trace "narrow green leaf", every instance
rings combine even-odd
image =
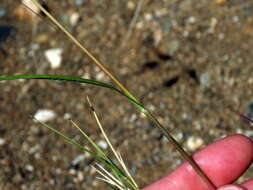
[[[107,88],[113,90],[129,99],[135,106],[137,106],[140,111],[143,112],[146,110],[143,105],[139,103],[133,99],[117,88],[110,84],[94,80],[87,79],[78,77],[68,76],[47,75],[12,75],[10,76],[0,76],[0,81],[5,81],[23,79],[32,79],[51,80],[58,81],[69,82],[82,83],[94,85]]]

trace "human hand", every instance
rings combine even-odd
[[[244,173],[253,161],[253,141],[247,137],[242,135],[232,135],[215,142],[193,155],[194,159],[200,167],[214,184],[216,187],[220,187],[216,190],[253,190],[253,178],[239,185],[229,185],[232,183]],[[212,188],[208,187],[188,163],[185,163],[173,172],[156,182],[144,188],[143,190],[213,190]]]

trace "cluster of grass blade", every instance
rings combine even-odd
[[[69,137],[50,125],[36,119],[37,118],[31,117],[36,121],[56,134],[62,137],[69,143],[74,145],[78,148],[85,152],[89,153],[96,161],[95,165],[91,167],[93,167],[97,173],[102,176],[96,178],[107,184],[113,189],[118,190],[140,190],[137,184],[134,180],[123,161],[122,157],[121,157],[120,153],[116,152],[104,130],[99,120],[94,108],[91,103],[88,97],[87,98],[88,102],[93,113],[95,119],[106,141],[114,155],[117,161],[117,163],[100,148],[87,134],[86,132],[71,119],[70,120],[71,124],[81,133],[84,138],[93,148],[95,152],[91,151],[88,147],[82,145],[76,141]]]
[[[62,81],[70,82],[74,82],[85,83],[99,86],[108,88],[117,92],[126,97],[131,102],[151,121],[155,124],[155,126],[159,128],[163,134],[180,154],[184,160],[186,160],[206,183],[210,187],[215,188],[215,186],[195,162],[191,157],[181,146],[173,137],[169,132],[156,118],[149,110],[145,108],[143,104],[119,82],[117,78],[107,69],[77,40],[72,34],[55,19],[52,15],[39,4],[37,0],[31,0],[49,19],[67,35],[69,39],[81,49],[107,76],[116,84],[117,88],[112,85],[105,83],[81,78],[66,76],[60,76],[38,75],[28,75],[8,76],[4,76],[0,77],[0,81],[12,80],[23,79],[42,79]],[[69,139],[65,136],[63,136],[69,142],[76,145],[80,148],[80,146]],[[53,131],[62,136],[63,135],[57,131]],[[103,162],[109,162],[104,160],[105,158],[101,157]],[[53,129],[48,126],[47,127],[52,130]],[[119,174],[121,175],[121,171]]]

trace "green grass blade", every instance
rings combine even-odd
[[[94,80],[87,79],[78,77],[68,76],[47,75],[12,75],[10,76],[0,76],[0,81],[6,81],[24,79],[32,79],[51,80],[58,81],[69,82],[82,83],[94,85],[107,88],[117,92],[126,97],[142,111],[145,110],[144,106],[140,103],[136,101],[130,97],[125,94],[120,90],[114,86],[110,84]]]
[[[80,127],[72,120],[70,120],[70,121],[75,128],[77,128],[77,129],[83,136],[95,149],[101,156],[103,158],[108,162],[106,163],[104,163],[107,167],[111,169],[111,170],[119,180],[126,179],[127,179],[127,177],[125,173],[120,170],[120,169],[114,162],[100,147],[86,134],[84,130]]]
[[[106,159],[107,157],[108,159],[108,157],[98,145],[88,136],[84,130],[80,127],[72,120],[69,121],[72,123],[72,124],[82,135],[95,149],[100,155]]]
[[[58,81],[75,82],[82,83],[91,84],[108,88],[112,89],[116,91],[120,91],[118,89],[113,86],[109,84],[93,80],[86,79],[77,77],[67,76],[48,75],[13,75],[11,76],[0,76],[0,81],[16,80],[21,79],[36,79],[53,80]]]
[[[49,125],[34,118],[33,118],[34,120],[50,130],[56,134],[62,137],[69,143],[74,145],[84,151],[87,152],[98,161],[99,161],[105,165],[113,171],[119,176],[121,176],[126,177],[125,176],[116,165],[112,161],[109,157],[105,155],[105,153],[104,152],[105,157],[104,159],[104,156],[99,156],[74,140],[69,137],[65,135],[61,132],[53,127]]]
[[[67,142],[76,146],[84,151],[85,151],[92,155],[92,156],[96,156],[96,154],[92,152],[91,151],[80,144],[76,142],[76,141],[65,135],[56,129],[49,125],[34,118],[33,118],[34,120],[42,125],[52,131],[56,134],[64,138]]]

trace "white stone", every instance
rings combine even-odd
[[[40,145],[36,145],[34,146],[31,148],[30,148],[28,152],[30,153],[28,154],[33,154],[40,150],[41,149]]]
[[[137,116],[135,113],[131,115],[129,121],[129,122],[133,123],[135,120],[136,122]]]
[[[63,117],[65,118],[63,119],[68,119],[66,120],[71,119],[71,117],[72,117],[70,113],[65,113]]]
[[[71,14],[70,17],[70,24],[73,26],[75,26],[79,20],[80,19],[80,15],[79,14],[75,12],[76,13]]]
[[[187,146],[189,150],[193,151],[196,150],[201,147],[204,143],[203,139],[202,138],[191,136],[193,137],[188,138],[188,139],[186,143]]]
[[[30,172],[34,171],[34,167],[31,165],[27,165],[26,164],[25,169]]]
[[[107,149],[108,148],[108,144],[105,142],[107,141],[101,140],[99,141],[98,141],[97,145],[98,143],[99,147],[101,147],[103,149]]]
[[[70,175],[76,175],[76,170],[74,169],[70,169],[69,172]]]
[[[145,20],[149,21],[153,19],[153,15],[150,13],[146,13],[144,16]]]
[[[201,74],[200,77],[200,83],[202,87],[206,88],[210,86],[210,76],[208,72]]]
[[[6,141],[4,140],[6,139],[0,138],[0,146],[4,145]]]
[[[52,49],[46,50],[45,52],[45,56],[48,61],[49,62],[52,69],[55,69],[60,67],[62,60],[62,54],[63,50],[60,48],[54,48]]]
[[[54,111],[46,109],[40,109],[42,110],[38,110],[35,114],[34,116],[35,118],[36,119],[42,122],[46,122],[52,120],[56,117],[56,113]]]
[[[72,162],[73,165],[76,165],[84,161],[86,157],[85,156],[84,154],[81,154],[77,156]]]
[[[127,4],[127,8],[131,10],[134,10],[136,5],[135,4],[133,1],[128,1]]]
[[[198,20],[193,16],[192,16],[188,18],[187,21],[192,24],[196,22]]]
[[[100,72],[96,74],[96,79],[99,80],[103,80],[106,76],[103,72]]]
[[[85,72],[82,76],[82,78],[89,79],[91,78],[89,73],[87,72]]]

